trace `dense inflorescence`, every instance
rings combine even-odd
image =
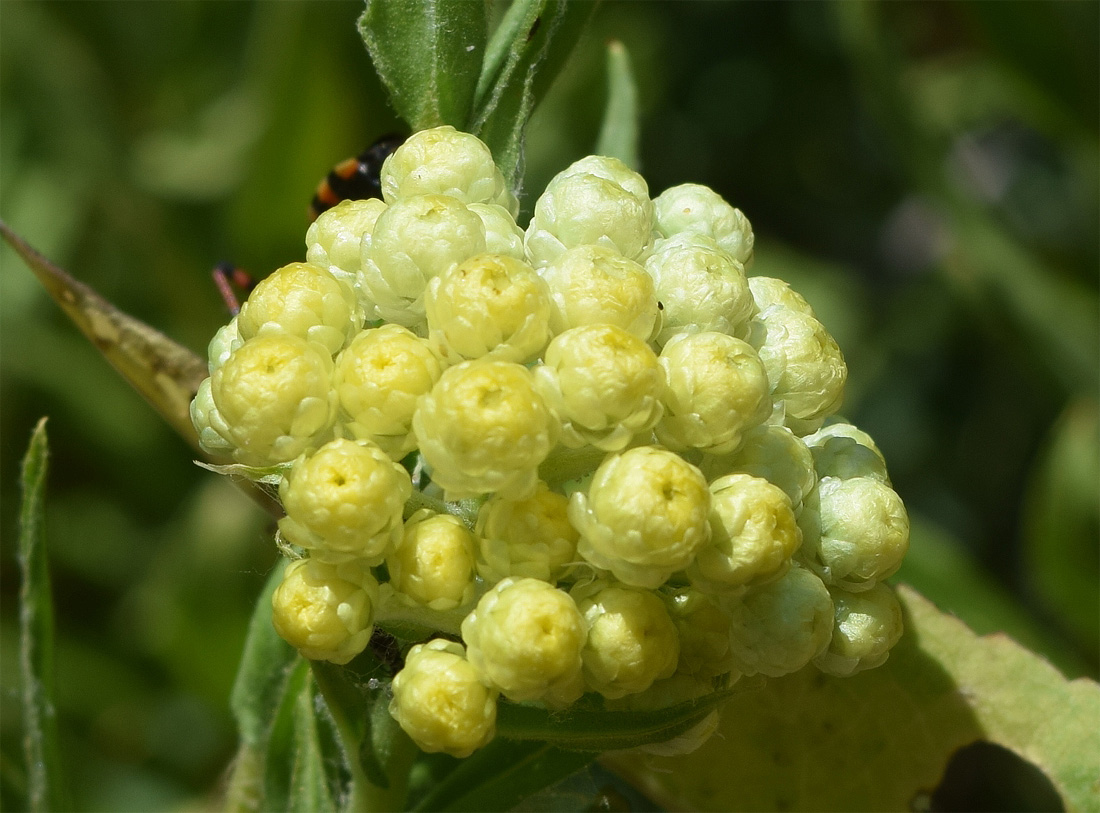
[[[685,183],[651,199],[645,179],[616,159],[589,155],[558,174],[538,199],[526,231],[516,225],[517,203],[484,145],[473,136],[443,127],[416,133],[384,163],[381,200],[347,200],[320,215],[306,233],[306,259],[269,275],[209,347],[210,372],[191,408],[204,449],[258,476],[281,475],[280,547],[294,558],[272,600],[275,629],[307,657],[345,664],[367,647],[374,625],[400,624],[410,649],[392,683],[391,714],[423,750],[464,756],[492,740],[499,699],[565,710],[585,694],[602,696],[608,708],[653,708],[713,692],[747,675],[779,676],[808,667],[843,676],[880,665],[901,634],[901,608],[884,580],[897,570],[908,546],[908,518],[878,449],[867,434],[838,418],[847,371],[840,349],[804,299],[781,280],[745,275],[753,260],[753,232],[745,216],[708,187]],[[417,641],[406,637],[410,625],[428,631]]]

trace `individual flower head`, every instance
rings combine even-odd
[[[196,432],[200,448],[214,458],[230,458],[234,454],[235,446],[227,437],[217,431],[212,423],[212,419],[219,420],[211,389],[212,377],[208,377],[200,383],[195,396],[189,406],[190,417]]]
[[[380,175],[380,184],[384,200],[389,204],[418,195],[441,194],[453,197],[465,203],[486,203],[500,205],[514,216],[519,207],[488,147],[475,136],[446,125],[415,132],[385,160]]]
[[[429,392],[441,376],[445,365],[434,344],[399,325],[388,324],[360,332],[336,359],[333,386],[338,396],[341,412],[340,423],[344,432],[357,439],[368,439],[376,443],[395,460],[399,460],[415,448],[416,440],[412,430],[412,420],[419,397]]]
[[[569,511],[570,519],[581,534],[577,552],[595,566],[612,572],[618,580],[632,586],[655,588],[662,584],[675,572],[685,568],[709,539],[710,494],[701,472],[673,452],[658,447],[641,446],[608,456],[598,468],[586,494],[580,490],[572,495]]]
[[[562,443],[574,448],[589,444],[606,451],[618,451],[626,447],[635,435],[651,430],[662,414],[663,380],[657,357],[644,341],[614,325],[600,324],[573,328],[555,337],[545,352],[544,363],[535,368],[536,385],[563,423]]]
[[[498,254],[479,254],[444,272],[429,283],[425,299],[425,306],[430,338],[437,340],[451,352],[466,359],[490,356],[506,361],[525,362],[537,356],[549,340],[550,297],[546,284],[532,268],[521,260]]]
[[[497,495],[485,502],[480,509],[475,530],[479,543],[478,574],[489,583],[495,583],[509,576],[535,578],[554,584],[564,577],[577,559],[576,547],[579,536],[568,520],[568,498],[552,490],[541,480],[533,497],[519,500],[510,500]]]
[[[818,577],[802,567],[794,566],[780,579],[751,589],[743,596],[727,604],[731,617],[731,646],[736,667],[745,675],[760,674],[777,677],[797,671],[823,652],[829,645],[833,628],[833,606],[829,591]]]
[[[459,199],[447,195],[429,194],[399,199],[379,216],[372,233],[364,237],[362,244],[361,266],[357,280],[365,299],[374,305],[368,316],[414,328],[422,327],[425,318],[423,298],[428,282],[451,267],[486,250],[485,229],[482,219]]]
[[[756,347],[768,373],[774,404],[787,425],[797,434],[804,435],[817,430],[826,418],[841,408],[848,369],[838,345],[822,324],[814,317],[780,306],[771,306],[760,313],[756,321],[751,342]]]
[[[711,483],[710,542],[701,549],[688,571],[689,577],[696,586],[713,591],[728,591],[773,580],[786,571],[802,540],[790,500],[782,490],[765,480],[745,474],[732,474]]]
[[[812,453],[815,469],[819,477],[837,477],[843,479],[855,477],[870,477],[890,486],[885,459],[870,435],[847,422],[839,421],[827,425],[816,432],[803,438]]]
[[[319,215],[306,232],[306,258],[308,262],[326,269],[337,279],[354,287],[361,264],[361,246],[364,236],[371,234],[381,213],[387,209],[387,204],[378,198],[344,200]]]
[[[523,243],[524,233],[516,223],[513,214],[500,205],[483,203],[469,203],[467,207],[481,218],[485,231],[486,253],[501,254],[525,261],[526,257]]]
[[[296,262],[282,267],[260,282],[242,305],[237,320],[241,338],[246,341],[262,333],[271,331],[288,333],[323,345],[332,356],[338,352],[363,325],[363,313],[350,286],[339,281],[325,270],[312,264]]]
[[[863,477],[844,479],[824,476],[807,498],[799,522],[803,532],[803,544],[800,555],[807,565],[827,583],[855,592],[869,589],[876,583],[897,571],[908,549],[909,539],[909,520],[904,504],[894,490],[878,479]]]
[[[243,342],[238,329],[238,317],[234,316],[228,323],[220,328],[208,344],[208,369],[211,374],[226,361],[229,357]]]
[[[584,690],[581,655],[587,636],[586,625],[573,599],[566,593],[541,580],[507,578],[498,583],[481,598],[475,610],[468,615],[461,625],[462,637],[467,647],[467,657],[482,681],[515,702],[542,701],[552,708],[565,708],[579,698]]]
[[[662,350],[659,362],[666,382],[663,398],[665,413],[656,428],[657,438],[667,447],[680,450],[692,447],[715,455],[729,452],[739,446],[744,432],[762,423],[772,413],[766,371],[756,352],[744,341],[722,333],[703,332],[673,336]]]
[[[892,648],[900,640],[904,626],[901,606],[891,588],[882,582],[866,591],[854,593],[835,587],[830,588],[835,610],[834,617],[835,621],[830,646],[814,660],[814,664],[822,671],[840,678],[882,665],[887,659]]]
[[[413,514],[405,524],[403,533],[393,550],[385,557],[391,584],[398,593],[415,603],[440,611],[450,610],[473,601],[475,591],[475,538],[458,517],[423,509]]]
[[[445,753],[462,759],[488,743],[494,738],[497,707],[497,693],[480,683],[476,672],[466,659],[463,647],[457,643],[443,639],[435,639],[427,643],[413,646],[406,657],[404,667],[392,680],[393,696],[389,706],[390,714],[421,750],[430,753]]]
[[[751,225],[743,213],[726,202],[718,193],[706,186],[688,183],[669,188],[654,199],[657,231],[662,237],[670,237],[684,233],[702,234],[713,239],[718,246],[746,268],[750,267],[753,257],[754,236]]]
[[[781,306],[811,317],[815,316],[813,309],[801,294],[795,291],[786,281],[775,278],[760,276],[748,278],[749,288],[759,311],[763,311],[772,306]]]
[[[651,340],[662,325],[660,308],[653,280],[642,266],[611,249],[596,245],[584,245],[565,251],[539,270],[549,287],[552,301],[550,328],[556,334],[575,327],[594,324],[613,324],[645,341]]]
[[[528,257],[536,267],[541,267],[568,249],[583,245],[600,245],[616,251],[629,259],[637,259],[650,242],[654,221],[654,211],[644,179],[617,159],[591,156],[563,171],[553,178],[535,204],[532,220],[527,230],[525,243]]]
[[[663,602],[655,593],[600,580],[574,589],[573,595],[588,627],[587,641],[582,651],[583,673],[587,687],[611,699],[647,690],[657,679],[670,677],[676,669],[679,656],[679,641],[677,631]]]
[[[663,306],[663,324],[656,343],[663,345],[676,334],[709,331],[723,333],[746,339],[749,334],[749,322],[756,310],[742,265],[706,235],[686,231],[669,238],[658,240],[645,262],[645,268],[653,278],[657,297]]]
[[[380,563],[401,534],[403,506],[413,490],[409,474],[372,442],[334,439],[312,454],[300,457],[282,479],[278,492],[287,515],[279,521],[279,533],[289,542],[309,550],[314,559],[337,562],[359,559],[372,566]]]
[[[730,673],[733,668],[733,660],[730,648],[731,617],[715,597],[689,586],[670,591],[665,597],[670,616],[679,634],[680,654],[677,671],[701,678],[709,678]]]
[[[708,479],[714,480],[727,474],[742,473],[762,478],[781,488],[788,496],[797,515],[801,512],[804,498],[813,488],[817,481],[812,456],[804,441],[783,425],[764,424],[746,432],[741,445],[736,451],[729,454],[705,458],[700,467]]]
[[[357,562],[335,565],[302,558],[287,565],[281,582],[272,595],[272,622],[278,634],[307,658],[345,664],[365,649],[371,636],[374,606],[378,598],[378,585],[367,569]]]
[[[507,497],[518,499],[533,495],[537,481],[537,469],[555,444],[561,426],[534,387],[531,372],[517,363],[484,359],[462,363],[445,371],[430,393],[420,399],[412,422],[422,456],[430,467],[432,479],[442,487],[448,500],[496,492]]]
[[[331,386],[333,361],[326,347],[286,333],[272,332],[254,337],[240,345],[211,376],[210,393],[214,408],[206,413],[209,428],[232,445],[234,458],[244,465],[267,466],[290,461],[309,449],[316,448],[329,437],[336,415],[336,396]]]

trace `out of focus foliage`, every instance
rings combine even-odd
[[[637,73],[643,115],[641,164],[654,193],[686,180],[711,185],[748,215],[758,236],[754,273],[784,277],[807,296],[844,349],[852,370],[846,415],[877,438],[914,520],[913,549],[897,581],[907,582],[981,633],[1002,629],[1070,675],[1097,675],[1100,655],[1100,438],[1098,322],[1100,98],[1096,2],[703,3],[605,3],[574,63],[534,117],[526,153],[528,188],[541,189],[554,171],[593,149],[602,115],[604,42],[612,36],[625,42]],[[304,254],[305,211],[314,187],[330,166],[396,126],[354,27],[361,2],[83,3],[6,1],[0,4],[0,215],[41,251],[123,308],[199,351],[227,315],[208,274],[215,263],[229,259],[260,276]],[[0,412],[0,808],[21,808],[25,791],[19,727],[15,539],[19,459],[38,417],[50,415],[52,461],[46,518],[56,607],[61,740],[80,810],[153,810],[214,798],[236,742],[227,701],[250,609],[276,556],[265,516],[223,481],[192,466],[190,452],[71,327],[10,250],[0,248],[0,336],[3,408]]]

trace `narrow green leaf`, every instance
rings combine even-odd
[[[608,100],[596,147],[596,154],[618,158],[635,170],[639,170],[639,140],[637,87],[629,55],[624,45],[618,41],[608,43],[607,61],[608,79]]]
[[[60,307],[112,365],[192,447],[198,450],[198,439],[190,418],[190,404],[199,385],[209,374],[204,359],[146,324],[121,311],[90,288],[50,262],[0,221],[0,234],[24,260]]]
[[[272,718],[269,732],[261,758],[257,789],[261,795],[256,800],[256,804],[246,809],[254,812],[289,810],[291,805],[291,785],[297,753],[296,740],[296,712],[298,699],[306,688],[310,675],[308,661],[299,657],[289,677],[285,689]]]
[[[329,788],[314,703],[314,687],[312,681],[308,681],[297,696],[294,711],[294,729],[295,755],[290,784],[289,810],[306,812],[335,810],[336,806]]]
[[[469,118],[486,43],[488,22],[488,5],[474,0],[367,0],[365,10],[359,20],[359,31],[379,76],[387,88],[396,111],[415,130],[448,124],[463,130]]]
[[[465,811],[510,810],[526,798],[556,783],[586,766],[597,755],[593,752],[565,751],[544,742],[531,741],[521,742],[511,741],[498,736],[492,743],[461,762],[411,809],[419,811]]]
[[[604,759],[668,809],[725,810],[916,810],[942,777],[947,762],[958,748],[982,740],[1006,747],[1044,772],[1063,799],[1067,810],[1100,810],[1100,787],[1097,770],[1100,760],[1100,686],[1088,679],[1066,680],[1048,663],[1001,634],[980,637],[907,587],[898,588],[906,615],[906,633],[884,665],[848,678],[830,678],[811,668],[767,682],[762,690],[735,695],[723,709],[719,732],[694,753],[673,758],[622,753]]]
[[[54,624],[44,525],[45,490],[48,467],[48,448],[45,417],[36,426],[23,462],[21,476],[22,498],[18,550],[22,579],[20,596],[21,668],[25,755],[27,772],[27,796],[30,810],[37,812],[72,809],[62,775],[55,701],[54,642]]]
[[[568,2],[564,0],[521,0],[511,8],[491,40],[486,59],[486,68],[479,82],[479,93],[469,129],[489,146],[501,171],[514,189],[522,173],[523,133],[534,106],[554,79],[576,44],[597,6],[598,2]]]

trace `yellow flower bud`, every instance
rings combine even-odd
[[[496,495],[482,505],[478,517],[476,531],[479,541],[478,573],[488,582],[495,583],[509,576],[535,578],[554,584],[564,577],[577,557],[576,548],[579,535],[568,520],[568,498],[551,490],[541,480],[533,497],[521,500],[509,500]]]
[[[371,234],[380,215],[388,205],[377,197],[358,200],[343,200],[333,207],[321,213],[308,229],[306,235],[306,258],[308,262],[326,269],[337,279],[354,287],[361,264],[361,246],[364,236]]]
[[[475,556],[476,540],[458,517],[435,513],[428,509],[422,509],[414,514],[405,524],[403,533],[396,546],[386,557],[391,584],[398,593],[418,603],[440,611],[450,610],[472,601],[475,594]]]

